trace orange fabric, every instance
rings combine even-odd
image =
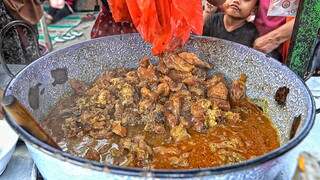
[[[286,61],[287,57],[290,44],[290,39],[287,40],[287,41],[283,43],[282,58],[282,62],[285,63],[286,63]],[[296,17],[287,17],[286,19],[286,23],[290,21]]]
[[[129,15],[137,30],[141,35],[144,40],[152,44],[152,48],[151,50],[153,55],[160,55],[165,51],[173,51],[179,47],[183,46],[189,37],[191,32],[192,32],[198,35],[202,35],[203,24],[202,7],[202,1],[196,0],[183,1],[179,0],[138,0],[109,0],[108,2],[114,18],[116,22],[128,20]]]

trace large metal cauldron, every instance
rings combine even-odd
[[[201,59],[213,63],[214,67],[212,73],[219,71],[225,74],[228,81],[236,80],[243,72],[247,75],[248,96],[253,99],[265,99],[268,103],[264,111],[270,116],[279,132],[281,147],[265,155],[240,163],[227,166],[187,170],[150,170],[112,166],[76,157],[72,155],[55,149],[41,142],[29,134],[19,126],[10,117],[6,117],[9,123],[26,143],[31,154],[42,175],[47,179],[122,179],[126,178],[135,179],[158,177],[209,179],[215,178],[228,179],[273,179],[279,172],[282,167],[291,165],[286,159],[285,153],[289,151],[300,143],[306,136],[314,123],[315,115],[315,104],[310,92],[303,81],[293,72],[285,66],[257,51],[235,43],[213,38],[192,36],[184,47],[187,51],[196,53]],[[74,78],[88,82],[92,82],[103,73],[105,68],[125,67],[130,68],[139,66],[138,59],[144,56],[151,56],[150,51],[151,46],[142,40],[139,34],[126,34],[106,37],[92,40],[77,44],[46,55],[23,69],[10,83],[6,88],[5,95],[13,94],[26,106],[35,117],[41,121],[59,101],[73,93],[67,79]],[[275,92],[282,86],[288,87],[290,91],[285,107],[279,105],[274,101]],[[294,118],[301,115],[301,123],[294,138],[289,140],[290,129]],[[152,60],[156,62],[156,56]]]

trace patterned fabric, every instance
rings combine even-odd
[[[93,26],[91,33],[91,38],[96,38],[105,36],[110,35],[120,34],[131,33],[137,32],[133,23],[125,22],[120,22],[118,23],[114,21],[111,11],[106,7],[102,5],[102,9],[97,18]]]
[[[1,50],[2,56],[3,59],[4,57],[5,62],[9,64],[29,64],[38,58],[36,52],[36,44],[31,32],[25,27],[21,26],[16,26],[7,31],[7,32],[4,37],[1,41],[3,49]],[[13,21],[12,17],[9,15],[4,4],[2,0],[0,2],[0,28],[1,32],[2,30],[9,22]],[[37,40],[38,38],[38,33],[37,35]]]

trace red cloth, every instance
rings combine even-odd
[[[102,9],[97,18],[93,26],[91,33],[91,38],[96,38],[105,36],[110,35],[120,34],[131,33],[137,32],[133,23],[125,22],[115,22],[112,16],[112,13],[106,7],[102,6]]]
[[[152,47],[151,51],[153,55],[160,55],[166,51],[172,52],[184,45],[190,35],[190,32],[194,33],[198,35],[202,35],[203,26],[204,22],[203,23],[202,1],[198,0],[189,0],[187,1],[175,0],[108,0],[111,9],[115,17],[119,15],[119,19],[114,18],[117,22],[123,19],[128,19],[129,15],[137,30],[145,41],[151,43]],[[129,13],[123,13],[127,11],[127,8]]]
[[[133,22],[137,30],[145,41],[153,45],[151,50],[153,55],[160,55],[166,51],[174,51],[184,45],[190,35],[190,32],[200,35],[202,34],[203,24],[202,1],[196,0],[187,1],[173,0],[160,0],[162,1],[154,0],[107,0],[112,13],[113,17],[116,22],[127,21]],[[94,28],[94,32],[99,34],[98,30]]]

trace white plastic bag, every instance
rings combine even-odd
[[[299,0],[270,0],[270,4],[268,9],[267,16],[286,16],[295,17],[298,9],[299,4]]]

